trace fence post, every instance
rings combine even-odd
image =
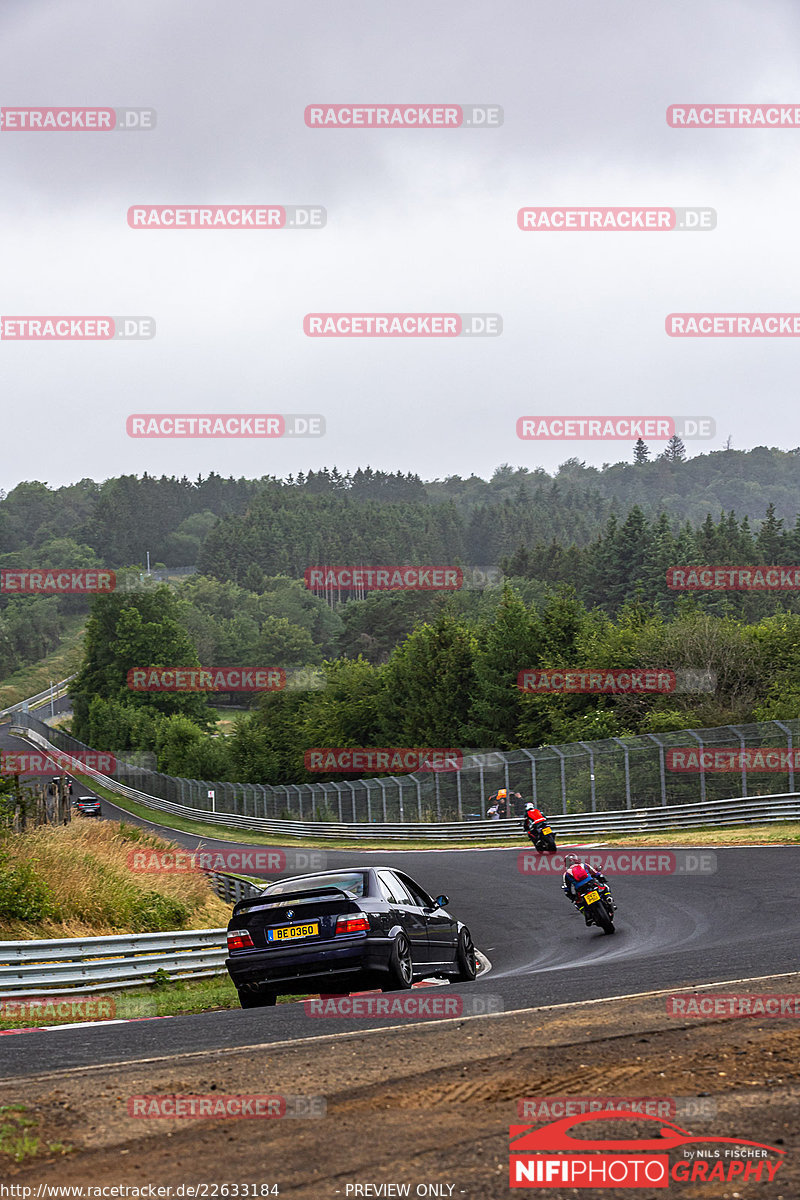
[[[745,742],[744,737],[738,728],[732,725],[728,725],[723,728],[730,729],[740,741],[741,761],[742,796],[747,798],[747,768],[745,752]]]
[[[705,803],[706,797],[705,769],[703,759],[704,742],[700,736],[692,730],[686,730],[688,735],[695,738],[701,748],[700,763],[700,782],[701,802]]]
[[[560,762],[561,787],[562,801],[562,814],[567,816],[566,778],[565,780],[565,755],[555,746],[549,747],[559,756]]]
[[[534,806],[538,808],[537,792],[536,763],[535,755],[526,748],[521,751],[529,758],[531,767],[531,776],[532,798]]]
[[[773,722],[785,732],[787,739],[787,748],[789,755],[789,767],[788,771],[789,777],[789,791],[794,793],[794,766],[792,750],[793,746],[792,732],[783,722],[776,720]]]
[[[663,744],[655,734],[650,733],[645,735],[655,742],[659,749],[660,787],[661,785],[661,802],[664,807],[667,803],[665,773],[665,767],[664,748]]]
[[[389,777],[398,785],[399,807],[399,818],[401,823],[405,823],[403,800],[403,791],[402,782],[396,777]]]
[[[589,756],[590,786],[591,806],[591,811],[595,813],[596,809],[595,774],[594,767],[594,756],[593,751],[587,743],[582,741],[577,744],[582,746],[587,752]]]
[[[627,747],[620,738],[616,737],[612,739],[622,746],[625,759],[625,772],[626,794],[626,806],[629,810],[631,807],[630,776],[629,751]]]

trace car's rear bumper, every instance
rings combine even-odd
[[[341,939],[304,945],[288,946],[269,950],[259,949],[233,952],[224,962],[234,984],[239,987],[262,983],[274,984],[290,994],[297,991],[318,991],[340,976],[382,973],[388,970],[392,946],[392,938],[364,937],[350,940]]]

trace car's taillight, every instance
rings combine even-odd
[[[248,930],[232,930],[227,932],[227,943],[229,951],[244,949],[254,948],[254,944]]]
[[[350,916],[340,915],[337,919],[336,934],[367,933],[370,928],[368,916],[361,914],[360,915]]]

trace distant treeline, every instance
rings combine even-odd
[[[367,467],[345,475],[333,468],[280,479],[226,479],[215,473],[197,479],[126,475],[99,483],[89,479],[54,489],[41,482],[24,482],[0,498],[0,566],[62,565],[101,563],[114,567],[152,560],[170,566],[198,566],[204,571],[244,582],[243,574],[252,564],[267,574],[301,575],[308,564],[344,555],[344,561],[393,562],[399,559],[495,564],[520,548],[552,543],[583,548],[597,538],[612,515],[621,523],[636,504],[650,522],[664,511],[672,524],[700,526],[709,514],[734,511],[757,526],[772,503],[776,518],[792,523],[800,509],[800,449],[785,451],[761,447],[748,451],[720,450],[682,461],[678,458],[645,459],[647,448],[637,448],[638,461],[595,468],[570,458],[552,475],[540,468],[500,466],[489,480],[456,476],[425,482],[416,474],[389,473]]]

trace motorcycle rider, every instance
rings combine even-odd
[[[547,819],[541,811],[531,802],[527,802],[525,806],[525,813],[523,821],[523,829],[525,833],[530,835],[534,830],[536,825],[547,823]]]
[[[607,878],[600,872],[574,854],[568,854],[565,859],[566,869],[563,876],[562,889],[579,912],[580,906],[578,900],[579,890],[585,887],[587,880],[592,879],[607,885]],[[606,895],[615,910],[616,906],[609,890]],[[584,909],[585,925],[589,925],[589,912]]]

